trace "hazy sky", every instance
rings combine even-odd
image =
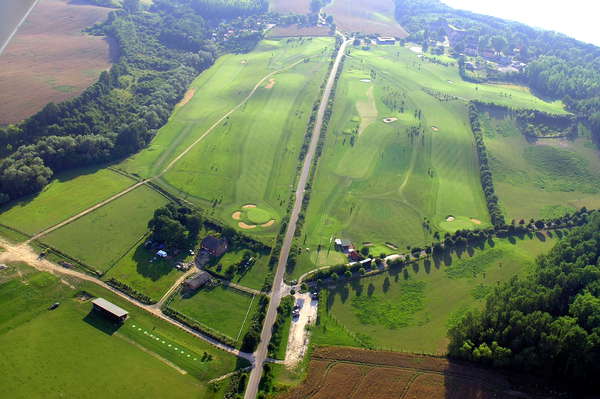
[[[557,31],[585,42],[593,43],[600,46],[600,2],[596,0],[441,0],[452,7],[522,22],[532,26]]]

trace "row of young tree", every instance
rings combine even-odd
[[[110,70],[101,74],[98,81],[74,99],[58,104],[50,103],[39,112],[18,125],[0,128],[0,203],[39,191],[48,183],[54,174],[67,169],[119,159],[139,150],[147,145],[161,126],[166,122],[173,108],[197,74],[211,65],[220,50],[211,39],[212,33],[222,21],[203,18],[200,14],[205,6],[214,9],[215,18],[235,17],[241,14],[265,11],[266,0],[155,0],[149,11],[139,11],[139,0],[129,0],[124,3],[124,8],[111,12],[105,22],[90,29],[90,33],[114,38],[119,48],[120,57]],[[250,39],[256,44],[261,35],[252,35]]]
[[[597,377],[600,373],[600,213],[596,212],[591,215],[587,225],[575,229],[548,254],[540,258],[532,275],[525,278],[516,278],[497,287],[488,298],[483,311],[468,313],[457,326],[449,331],[450,340],[449,349],[450,356],[497,367],[504,367],[548,378],[555,383],[568,385],[569,389],[588,391],[600,389]]]
[[[568,109],[587,121],[595,135],[600,136],[600,47],[578,41],[558,33],[536,29],[520,23],[451,8],[438,0],[396,0],[396,18],[411,34],[413,40],[423,40],[427,38],[443,39],[448,31],[448,23],[464,30],[451,41],[456,52],[461,52],[468,48],[500,52],[529,65],[520,73],[500,74],[498,78],[528,85],[536,92],[550,97],[563,100]]]

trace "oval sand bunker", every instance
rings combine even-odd
[[[384,118],[383,121],[385,123],[392,123],[398,120],[399,119],[394,117],[390,117],[388,118]]]

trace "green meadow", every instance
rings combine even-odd
[[[516,275],[525,275],[533,266],[536,256],[550,250],[557,240],[556,233],[551,236],[535,236],[511,241],[507,239],[496,239],[492,242],[487,242],[484,248],[472,248],[459,255],[455,254],[437,259],[426,260],[400,268],[392,268],[389,272],[340,284],[329,290],[327,301],[321,305],[320,324],[313,328],[313,343],[320,345],[339,345],[364,346],[410,352],[441,354],[445,353],[447,343],[446,334],[448,328],[458,321],[468,310],[481,308],[485,302],[485,298],[498,283],[508,280]]]
[[[193,147],[160,178],[159,183],[168,190],[207,209],[210,215],[235,228],[240,228],[240,221],[232,219],[232,214],[248,204],[257,205],[264,213],[252,212],[248,220],[256,222],[246,232],[250,235],[272,237],[279,228],[279,222],[283,218],[294,180],[300,151],[313,104],[319,95],[333,48],[333,40],[329,38],[292,38],[277,40],[264,40],[252,53],[222,56],[214,66],[200,75],[192,85],[195,94],[188,103],[179,107],[148,148],[125,162],[122,167],[133,173],[148,176],[161,172],[174,158],[205,133],[209,127],[242,102],[261,79],[273,72],[289,67],[262,82],[252,97]],[[275,222],[264,226],[270,219]]]
[[[337,237],[348,238],[358,247],[371,245],[373,254],[385,253],[432,242],[434,234],[489,226],[489,217],[479,178],[477,158],[466,112],[467,100],[476,99],[519,107],[532,107],[562,114],[562,104],[545,102],[517,86],[475,85],[461,80],[451,58],[435,58],[450,63],[446,66],[420,57],[409,49],[397,46],[378,46],[367,50],[352,48],[339,82],[328,134],[313,185],[303,233],[303,252],[295,268],[289,271],[291,279],[315,267],[343,262],[345,258],[332,249],[332,239]]]
[[[218,259],[213,260],[205,267],[209,270],[228,279],[237,284],[259,290],[264,286],[266,276],[271,272],[269,265],[269,254],[255,252],[246,248],[231,248],[223,256]],[[253,265],[246,270],[238,270],[238,266],[246,253],[254,259]],[[232,271],[228,274],[228,270]]]
[[[519,128],[514,118],[507,114],[503,115],[496,113],[483,113],[482,122],[484,137],[490,160],[495,187],[502,207],[508,220],[515,219],[544,218],[557,217],[585,206],[589,208],[600,208],[600,156],[586,128],[580,126],[578,138],[574,139],[559,138],[555,139],[539,139],[534,142],[528,141]]]
[[[188,297],[177,295],[173,301],[169,306],[173,309],[204,325],[216,330],[236,341],[240,342],[249,328],[251,320],[258,308],[259,302],[259,298],[253,295],[220,285],[212,288],[204,288],[200,290]]]
[[[102,272],[106,272],[144,236],[148,230],[147,223],[152,217],[155,210],[165,205],[168,201],[165,197],[146,186],[140,186],[134,190],[81,218],[60,228],[41,238],[42,242],[55,248],[85,263]]]
[[[0,344],[3,349],[0,364],[4,371],[0,376],[0,397],[78,397],[82,398],[113,397],[146,397],[215,398],[206,381],[246,365],[234,357],[213,347],[173,326],[138,309],[105,290],[90,283],[70,281],[68,286],[55,276],[38,272],[20,263],[0,272]],[[76,294],[84,290],[92,296],[101,296],[130,312],[130,318],[121,326],[116,326],[93,312],[91,303]],[[57,301],[61,303],[57,309],[49,311],[47,306]],[[143,381],[143,384],[135,384],[131,381]]]
[[[9,204],[0,209],[0,223],[32,235],[44,229],[52,226],[104,200],[134,184],[133,180],[108,169],[93,169],[80,169],[60,174],[38,194],[26,198]]]

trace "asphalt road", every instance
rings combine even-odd
[[[258,387],[263,371],[263,365],[267,356],[268,345],[270,341],[273,327],[284,288],[283,279],[297,224],[299,214],[301,210],[304,194],[317,146],[325,113],[338,70],[347,45],[351,40],[345,40],[339,49],[328,79],[319,108],[308,151],[306,155],[296,189],[294,206],[292,210],[282,246],[274,280],[271,297],[265,318],[261,335],[261,342],[254,354],[254,366],[250,374],[245,394],[244,399],[255,399],[258,392]]]

